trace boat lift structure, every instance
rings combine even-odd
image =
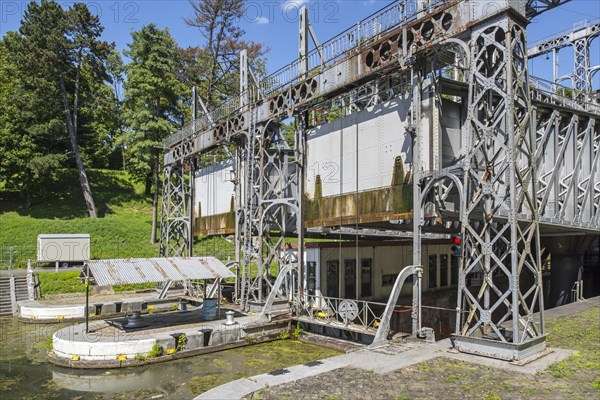
[[[575,66],[575,98],[560,96],[556,80],[551,83],[528,75],[528,57],[543,51],[529,48],[525,32],[529,19],[568,1],[550,0],[469,0],[429,1],[403,0],[394,2],[330,40],[319,43],[309,23],[305,7],[300,12],[298,59],[260,80],[249,68],[245,50],[240,55],[240,95],[213,110],[208,110],[165,141],[161,234],[161,255],[168,257],[192,255],[194,228],[194,176],[200,156],[222,146],[234,150],[234,195],[236,260],[242,273],[237,298],[244,308],[269,303],[284,293],[266,278],[271,264],[291,265],[285,250],[286,240],[293,238],[298,245],[297,258],[286,271],[300,277],[292,295],[300,311],[312,308],[304,287],[304,237],[317,229],[321,238],[336,230],[357,234],[367,228],[374,236],[385,236],[392,230],[412,233],[413,256],[411,268],[397,275],[403,281],[408,270],[413,274],[412,334],[419,336],[428,332],[421,324],[421,251],[423,236],[432,234],[431,225],[440,220],[447,233],[461,232],[463,241],[459,279],[456,328],[453,343],[458,350],[509,360],[520,360],[545,349],[542,286],[542,249],[566,236],[572,238],[570,248],[552,258],[574,266],[578,239],[600,231],[600,106],[589,99],[591,69],[586,65],[580,75],[578,60]],[[401,217],[392,210],[380,219],[388,225],[380,230],[375,217],[359,219],[358,200],[350,201],[356,211],[356,222],[307,229],[304,222],[309,214],[306,183],[307,132],[314,124],[311,117],[323,102],[342,104],[348,118],[361,112],[368,112],[399,98],[408,99],[409,108],[403,134],[411,139],[412,208]],[[444,157],[444,145],[448,144],[440,127],[442,102],[449,97],[460,103],[464,118],[450,159]],[[377,345],[385,342],[388,311],[364,323],[376,328]],[[293,143],[285,142],[282,129],[283,120],[294,117],[296,122]],[[466,276],[476,271],[482,275],[483,284],[475,289],[467,284]],[[539,324],[532,317],[537,310],[541,316]],[[344,315],[352,311],[346,303]],[[430,218],[431,208],[437,219]]]

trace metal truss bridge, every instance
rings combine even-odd
[[[296,275],[292,296],[306,310],[311,301],[303,286],[305,236],[334,237],[343,233],[393,237],[410,236],[413,242],[413,263],[400,272],[385,311],[379,318],[375,345],[384,343],[390,314],[405,278],[413,274],[413,334],[422,335],[421,304],[422,240],[433,234],[461,232],[464,242],[460,266],[455,345],[459,350],[509,359],[523,358],[544,348],[542,256],[545,237],[597,234],[600,229],[600,106],[592,100],[589,48],[574,65],[574,97],[561,96],[557,81],[549,82],[529,75],[527,59],[568,43],[578,47],[576,36],[527,49],[526,29],[529,19],[567,1],[470,0],[432,1],[399,0],[321,44],[308,21],[306,8],[300,14],[298,59],[262,79],[249,69],[246,51],[240,54],[240,94],[216,109],[206,110],[181,130],[165,140],[161,249],[163,256],[191,255],[195,224],[200,217],[194,183],[195,171],[205,168],[202,156],[220,148],[234,159],[231,181],[235,189],[231,207],[237,258],[241,274],[238,299],[245,308],[264,303],[263,315],[282,292],[283,276],[273,283],[265,278],[272,262],[281,265],[280,275]],[[390,144],[372,160],[374,177],[387,157],[395,167],[389,183],[379,184],[376,190],[361,181],[359,141],[369,137],[404,137],[402,155]],[[309,162],[324,146],[314,144],[337,137],[345,141],[339,157],[347,156],[340,172],[355,179],[355,187],[346,190],[344,178],[332,186],[325,176],[311,179]],[[295,118],[293,141],[287,141],[283,133],[283,120]],[[483,284],[475,289],[468,286],[466,276],[476,271],[483,275]],[[322,117],[323,109],[341,110],[341,118],[332,122]],[[289,257],[290,242],[297,243],[296,259]],[[533,321],[534,311],[542,313],[541,323]],[[397,124],[384,122],[398,114]],[[351,144],[354,152],[344,153]]]

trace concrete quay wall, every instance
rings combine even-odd
[[[172,359],[209,353],[226,349],[244,346],[277,338],[283,330],[289,330],[289,320],[260,323],[254,321],[244,324],[225,325],[220,321],[214,321],[210,324],[204,323],[194,327],[173,327],[167,330],[162,329],[158,332],[116,332],[111,336],[102,333],[101,328],[92,333],[85,333],[85,324],[74,325],[57,331],[53,336],[53,348],[48,358],[51,363],[72,368],[114,368],[134,366],[166,361]],[[156,343],[164,349],[164,355],[152,358],[146,357]],[[177,338],[184,333],[186,338],[184,349],[177,349]]]

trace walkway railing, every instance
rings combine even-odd
[[[530,84],[531,96],[533,100],[545,101],[543,97],[544,96],[551,100],[553,104],[558,104],[575,110],[580,109],[591,112],[598,113],[600,112],[600,105],[591,101],[581,100],[576,100],[572,98],[573,93],[572,88],[563,85],[557,84],[545,79],[532,75],[527,76]]]
[[[322,69],[331,65],[343,58],[351,51],[372,38],[405,24],[417,18],[419,13],[418,0],[399,0],[392,3],[325,42],[320,46],[311,50],[307,56],[307,60],[296,59],[269,75],[260,80],[259,85],[262,95],[269,97],[278,93],[297,83],[304,78],[300,72],[300,64],[306,61],[308,65],[308,74],[315,69]],[[236,96],[210,112],[210,116],[204,115],[193,122],[186,125],[182,129],[166,138],[163,143],[164,147],[168,148],[206,129],[212,124],[216,123],[239,112],[241,108],[239,97]],[[450,0],[432,0],[427,5],[429,9],[435,9]],[[249,93],[251,105],[258,99],[258,93]]]
[[[292,306],[294,318],[303,318],[320,325],[327,325],[338,328],[350,328],[356,330],[374,333],[372,330],[377,328],[381,320],[381,316],[386,306],[386,303],[371,302],[362,300],[346,299],[313,295],[305,296],[305,301],[300,301],[300,297],[296,296]]]

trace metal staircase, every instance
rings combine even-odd
[[[0,316],[10,316],[17,315],[17,301],[28,300],[28,293],[27,280],[26,276],[15,276],[13,275],[8,277],[0,277]]]

